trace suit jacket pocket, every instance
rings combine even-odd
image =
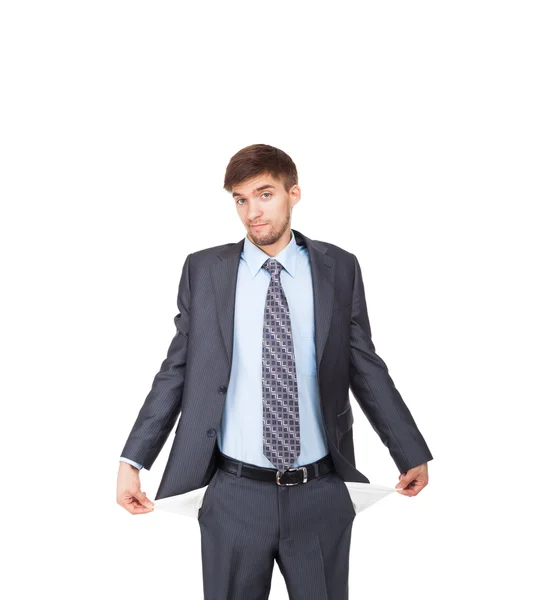
[[[339,311],[350,307],[353,305],[353,302],[348,302],[350,303],[340,304],[335,304],[333,308],[333,312]]]
[[[346,433],[351,428],[354,421],[351,405],[348,405],[346,409],[341,413],[337,414],[337,420],[338,428],[341,434]]]

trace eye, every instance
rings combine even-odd
[[[245,200],[242,198],[240,198],[236,200],[236,204],[237,204],[241,201],[239,200]]]
[[[264,192],[263,196],[266,194],[269,196],[273,195],[269,192]]]

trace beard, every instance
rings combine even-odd
[[[249,233],[249,237],[256,246],[266,246],[274,244],[280,239],[290,225],[291,213],[290,206],[282,223],[278,227],[269,225],[271,224],[266,225],[266,231],[262,232],[258,231],[253,232],[252,227]]]

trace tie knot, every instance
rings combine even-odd
[[[263,266],[271,275],[273,279],[273,277],[278,277],[283,267],[276,259],[272,258],[266,260]]]

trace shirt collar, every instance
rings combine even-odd
[[[294,278],[296,273],[297,255],[298,249],[293,231],[291,228],[291,238],[289,243],[276,256],[272,257],[268,255],[249,240],[248,236],[245,236],[243,249],[241,255],[247,264],[253,278],[257,275],[266,260],[270,258],[275,258],[283,266],[290,276]]]

